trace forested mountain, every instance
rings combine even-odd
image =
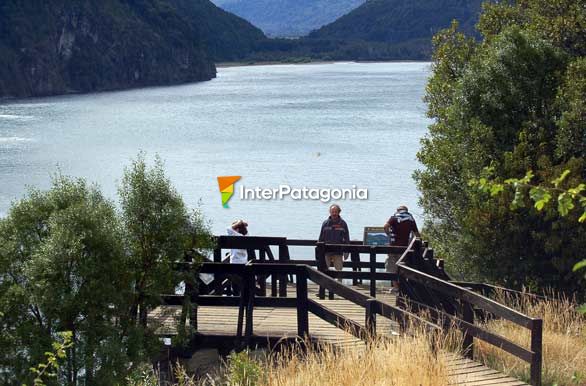
[[[362,4],[366,0],[211,0],[217,5],[248,20],[271,36],[285,37],[302,36],[307,34],[311,31],[331,22]]]
[[[306,37],[297,40],[281,39],[271,40],[263,42],[253,55],[259,60],[277,60],[281,58],[288,58],[292,60],[312,59],[331,60],[430,60],[432,45],[432,36],[440,30],[449,27],[453,19],[459,21],[461,30],[473,36],[478,36],[474,30],[474,25],[478,19],[482,0],[369,0],[360,6],[332,23],[312,32]]]
[[[247,22],[218,8],[207,0],[103,0],[99,2],[84,1],[48,0],[42,2],[29,0],[3,0],[0,6],[0,97],[10,96],[19,97],[94,91],[208,80],[216,75],[214,60],[234,60],[249,52],[254,41],[265,37],[263,33]]]
[[[258,41],[266,39],[264,33],[248,21],[241,18],[216,6],[208,0],[167,0],[176,5],[181,14],[185,16],[187,20],[201,31],[205,46],[212,57],[215,61],[229,61],[238,60],[250,54],[255,48]]]
[[[369,0],[364,4],[346,15],[310,34],[310,38],[349,40],[359,40],[394,43],[404,42],[412,39],[429,38],[440,29],[448,27],[453,19],[458,20],[464,32],[471,33],[478,18],[482,0]]]
[[[345,41],[359,41],[418,47],[428,56],[431,51],[431,37],[441,29],[447,28],[454,19],[459,21],[461,29],[468,34],[475,35],[474,28],[480,12],[482,0],[369,0],[361,6],[330,24],[323,27],[309,35],[310,39]]]

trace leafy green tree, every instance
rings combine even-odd
[[[67,349],[72,348],[73,344],[71,340],[72,338],[72,334],[70,331],[66,331],[59,334],[61,339],[52,343],[53,351],[45,352],[46,362],[30,368],[31,373],[34,375],[34,386],[45,386],[44,378],[54,378],[58,376],[57,372],[60,367],[60,361],[66,358]],[[27,386],[25,383],[23,386]]]
[[[172,186],[170,180],[165,176],[162,161],[157,156],[153,166],[149,168],[145,160],[145,154],[141,152],[130,168],[126,169],[119,191],[122,210],[122,219],[125,231],[125,242],[128,250],[133,278],[134,297],[131,310],[131,317],[142,326],[146,327],[148,310],[160,304],[159,294],[172,292],[176,283],[181,279],[173,268],[173,263],[184,261],[186,251],[211,247],[211,236],[199,212],[189,212],[180,196]]]
[[[577,223],[577,212],[561,218],[555,206],[546,206],[542,215],[530,202],[530,197],[520,195],[516,201],[509,190],[489,201],[490,193],[469,185],[468,181],[481,175],[485,167],[490,167],[493,177],[499,182],[533,169],[537,186],[553,180],[565,170],[570,170],[570,176],[560,183],[560,188],[574,187],[586,178],[585,153],[585,123],[586,77],[584,33],[586,10],[578,1],[521,0],[514,3],[487,4],[477,26],[484,39],[478,43],[457,32],[457,24],[434,37],[433,74],[428,84],[426,98],[429,108],[429,116],[435,119],[418,155],[425,168],[415,174],[426,215],[426,231],[434,246],[447,260],[452,273],[471,279],[488,280],[515,287],[526,285],[537,287],[551,286],[569,291],[580,285],[572,268],[586,246],[586,229]],[[513,212],[508,209],[512,200],[520,208]]]
[[[58,176],[54,178],[52,188],[47,191],[31,190],[27,196],[12,206],[7,217],[0,220],[0,383],[9,385],[22,383],[33,384],[40,378],[45,384],[88,385],[109,385],[122,383],[136,366],[149,361],[151,350],[160,345],[154,331],[155,325],[147,324],[147,310],[160,304],[159,294],[172,292],[176,284],[182,279],[192,286],[199,261],[213,241],[208,226],[198,211],[189,212],[163,172],[162,163],[158,158],[153,168],[147,168],[142,153],[126,172],[120,190],[123,210],[117,212],[113,203],[104,198],[97,187],[88,185],[84,180]],[[64,331],[70,332],[71,340],[55,355],[47,357],[58,335]],[[184,260],[186,254],[195,261],[191,273],[176,274],[172,263]],[[183,324],[188,310],[183,310]],[[49,368],[44,367],[50,358]]]
[[[0,351],[0,380],[2,384],[33,383],[29,368],[44,361],[46,352],[51,351],[52,343],[60,331],[70,331],[72,345],[67,347],[67,363],[59,369],[58,376],[54,381],[59,384],[75,385],[83,382],[87,384],[112,384],[124,371],[131,358],[126,356],[125,337],[121,327],[127,314],[127,300],[130,295],[129,279],[121,228],[113,204],[104,198],[96,186],[88,186],[84,181],[56,176],[51,189],[45,192],[31,190],[25,198],[13,205],[7,217],[0,220],[0,310],[1,314]]]

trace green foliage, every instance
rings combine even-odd
[[[59,361],[65,359],[67,350],[73,347],[72,334],[70,331],[58,333],[62,341],[54,341],[52,345],[54,351],[45,352],[46,362],[39,364],[35,367],[31,367],[30,370],[34,377],[34,386],[44,386],[43,378],[57,378],[57,372],[60,367]],[[26,384],[22,385],[26,386]]]
[[[81,367],[85,369],[84,379],[89,385],[99,378],[105,384],[123,370],[128,360],[123,343],[125,335],[121,328],[124,322],[130,290],[128,286],[129,277],[122,240],[121,227],[112,203],[105,199],[96,186],[89,186],[82,180],[74,180],[61,176],[55,176],[51,190],[45,192],[31,190],[28,196],[13,205],[7,217],[0,220],[0,309],[3,314],[2,322],[0,364],[1,368],[11,368],[11,372],[0,372],[4,384],[15,378],[30,383],[28,369],[34,364],[42,361],[58,331],[71,331],[73,346],[68,347],[68,364],[60,369],[58,379],[51,381],[63,384],[74,384],[82,379],[77,375]]]
[[[494,180],[490,177],[494,172],[494,168],[488,167],[482,172],[488,177],[483,177],[479,179],[471,179],[468,186],[476,187],[483,193],[489,193],[492,198],[504,192],[506,187],[512,189],[514,198],[511,204],[511,209],[516,209],[524,205],[525,193],[528,193],[529,198],[534,202],[534,208],[541,213],[551,202],[554,197],[557,204],[557,211],[561,217],[567,216],[574,208],[581,207],[582,214],[578,219],[579,223],[586,222],[586,195],[582,192],[586,192],[586,183],[580,183],[574,187],[563,190],[560,186],[570,174],[570,170],[566,169],[557,177],[551,181],[551,186],[543,185],[536,185],[532,183],[535,176],[532,171],[528,171],[523,178],[509,178],[500,183]]]
[[[135,365],[149,360],[150,356],[160,345],[150,326],[146,324],[147,310],[158,305],[160,293],[173,293],[175,286],[182,280],[193,288],[199,262],[213,242],[208,226],[199,212],[189,212],[163,172],[161,160],[157,160],[153,168],[147,167],[142,154],[126,172],[120,188],[122,211],[118,214],[113,203],[104,198],[96,186],[91,186],[81,179],[75,180],[57,175],[49,191],[31,190],[27,196],[12,206],[7,217],[0,220],[0,375],[0,384],[13,384],[17,381],[33,384],[35,380],[29,368],[50,358],[49,366],[34,367],[39,371],[55,372],[56,376],[42,379],[47,385],[62,384],[110,385],[122,382]],[[55,361],[62,354],[46,358],[59,331],[71,331],[71,344],[63,347],[67,354],[66,363],[58,367]],[[194,261],[191,271],[176,275],[171,268],[175,261],[184,261],[186,257]],[[182,324],[189,310],[184,310]]]
[[[184,260],[186,251],[196,248],[205,248],[211,246],[211,239],[199,212],[189,213],[182,199],[164,173],[162,161],[156,156],[154,165],[150,168],[146,165],[145,156],[142,152],[127,170],[126,168],[119,190],[122,213],[122,221],[124,225],[125,244],[128,249],[135,296],[132,307],[133,317],[146,327],[147,310],[159,304],[159,294],[164,293],[171,293],[176,283],[180,281],[179,275],[173,268],[173,263]]]
[[[485,4],[478,26],[485,40],[477,42],[456,31],[455,25],[434,37],[433,74],[428,83],[426,96],[429,116],[435,119],[417,157],[425,167],[414,175],[422,195],[421,202],[426,212],[426,232],[439,254],[446,257],[452,274],[465,276],[469,279],[488,280],[514,287],[528,284],[535,287],[553,287],[570,291],[581,286],[571,268],[586,246],[586,229],[576,225],[581,213],[576,208],[583,208],[581,199],[586,176],[585,135],[586,66],[584,62],[583,25],[586,10],[575,1],[563,0],[552,2],[530,0],[514,3]],[[533,171],[518,180],[510,177],[525,174],[527,170]],[[555,195],[548,187],[560,190]]]
[[[249,352],[246,350],[238,353],[234,352],[229,355],[228,360],[227,383],[231,386],[255,386],[260,384],[263,378],[262,368],[260,364],[251,357]]]
[[[153,370],[152,366],[146,363],[143,363],[138,366],[126,377],[125,381],[127,386],[160,386],[158,378]]]

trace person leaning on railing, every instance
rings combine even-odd
[[[248,233],[248,223],[245,221],[240,219],[233,222],[227,230],[227,234],[230,236],[246,236]],[[231,249],[230,254],[230,264],[246,264],[248,261],[248,252],[244,249]],[[241,281],[239,277],[235,275],[230,275],[231,289],[231,295],[235,296],[239,296],[241,287]]]
[[[350,240],[347,223],[340,217],[341,210],[340,206],[336,204],[332,204],[329,209],[329,217],[323,222],[318,240],[318,241],[333,244],[347,244]],[[340,272],[343,268],[343,260],[348,256],[338,252],[328,252],[325,256],[326,264],[329,268],[333,267]]]
[[[389,244],[392,246],[398,246],[407,247],[412,237],[420,237],[420,235],[415,220],[412,215],[408,212],[408,208],[404,205],[400,205],[396,210],[395,214],[384,224],[385,233],[389,236]],[[397,262],[401,255],[397,254],[389,253],[385,263],[385,268],[387,272],[393,273],[397,273]],[[398,292],[399,285],[397,281],[393,281],[392,284],[391,293]]]

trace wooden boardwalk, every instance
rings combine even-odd
[[[450,385],[491,386],[512,386],[527,385],[525,383],[500,373],[472,360],[446,353],[449,365]],[[297,310],[292,308],[254,307],[253,328],[255,337],[297,337]],[[198,311],[198,333],[211,336],[236,336],[238,307],[199,306]],[[310,333],[311,337],[324,343],[328,343],[340,347],[351,347],[358,350],[364,349],[365,345],[362,340],[343,330],[310,313],[309,317]],[[308,287],[308,297],[313,300],[346,317],[362,325],[365,324],[365,316],[363,308],[347,300],[337,297],[333,300],[319,300],[318,295],[318,286],[312,283]],[[167,306],[159,309],[150,315],[152,321],[161,323],[159,333],[167,335],[174,335],[174,327],[180,307]],[[378,317],[376,327],[377,334],[384,335],[398,334],[399,326],[386,318]],[[396,296],[388,294],[388,289],[378,288],[376,298],[392,305],[396,304]],[[369,292],[367,286],[353,286],[353,288],[365,294]],[[296,292],[294,284],[289,284],[290,289],[288,293],[294,297]]]

